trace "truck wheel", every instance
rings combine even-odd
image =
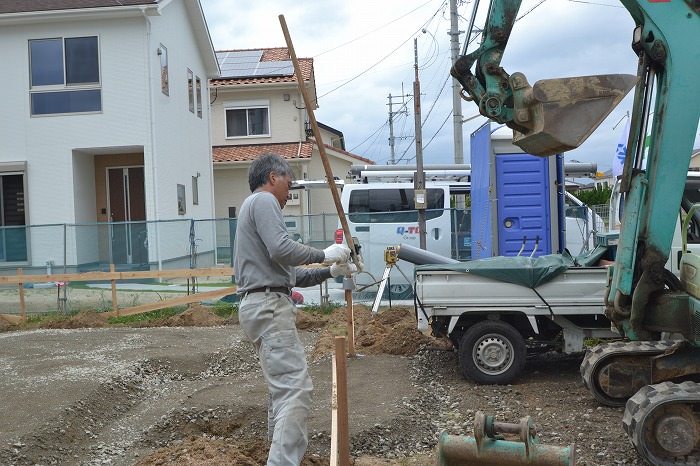
[[[525,345],[522,337],[516,329],[506,322],[485,320],[477,323],[469,328],[462,338],[459,350],[459,361],[464,375],[479,384],[507,384],[516,380],[525,365]]]

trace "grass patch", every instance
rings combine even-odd
[[[168,318],[184,312],[187,308],[186,306],[174,306],[147,312],[126,316],[112,317],[107,320],[111,324],[124,324],[156,320],[160,320]]]
[[[238,311],[238,306],[239,305],[223,301],[218,301],[215,305],[211,307],[211,311],[216,315],[223,318],[230,318],[234,316]]]
[[[77,314],[77,311],[73,311],[66,313],[59,313],[55,312],[49,313],[33,314],[27,315],[26,323],[20,324],[20,328],[30,329],[42,327],[55,322],[62,322],[68,320]]]
[[[324,305],[315,304],[309,305],[304,305],[302,308],[303,311],[308,312],[314,314],[329,315],[333,313],[336,309],[342,306],[340,303],[334,302],[330,302]]]

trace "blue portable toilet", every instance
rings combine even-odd
[[[486,123],[471,135],[471,163],[472,259],[499,256],[533,255],[537,256],[559,252],[564,240],[563,159],[561,155],[549,157],[540,157],[525,153],[512,143],[512,130],[502,125]]]

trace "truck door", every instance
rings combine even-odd
[[[547,204],[550,195],[548,159],[520,153],[496,155],[496,177],[498,197],[497,215],[499,256],[518,256],[525,238],[526,243],[521,255],[531,255],[537,242],[536,256],[551,254],[551,244],[550,211]]]

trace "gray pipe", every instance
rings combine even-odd
[[[349,172],[351,176],[360,176],[362,171],[398,171],[415,172],[417,169],[416,165],[352,165]],[[471,170],[471,164],[428,164],[423,166],[423,170]]]
[[[573,162],[564,162],[564,168],[565,176],[568,177],[591,177],[596,175],[597,169],[597,163]]]
[[[450,258],[412,246],[405,244],[399,244],[398,255],[397,254],[398,259],[407,261],[417,265],[457,263],[460,261]]]

